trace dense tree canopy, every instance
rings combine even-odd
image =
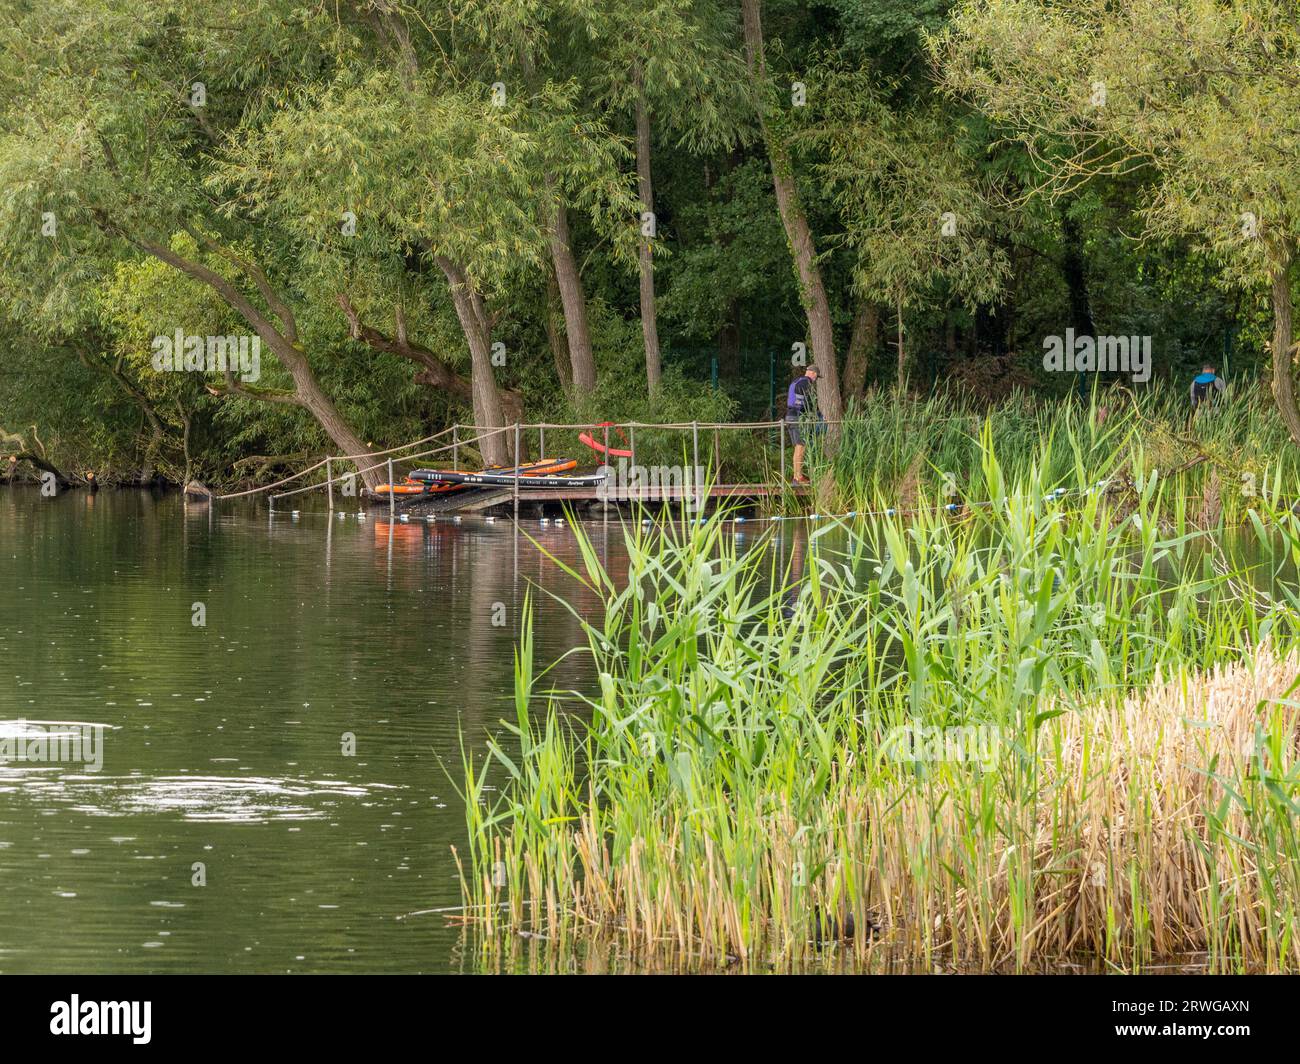
[[[814,359],[820,366],[819,405],[832,420],[892,388],[930,390],[940,382],[995,401],[1015,387],[1063,398],[1080,387],[1076,376],[1043,368],[1044,340],[1070,329],[1082,335],[1150,336],[1154,352],[1153,381],[1184,384],[1195,363],[1228,359],[1234,386],[1266,382],[1284,420],[1300,441],[1295,397],[1291,291],[1300,237],[1300,12],[1285,0],[348,0],[307,6],[289,0],[11,0],[0,15],[0,426],[5,450],[127,478],[230,482],[271,475],[327,453],[356,456],[472,421],[484,461],[505,461],[505,432],[515,420],[781,416],[785,381]],[[257,340],[261,364],[220,363],[228,341]],[[195,363],[167,369],[155,356],[194,339]]]

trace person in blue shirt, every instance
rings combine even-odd
[[[1225,391],[1226,387],[1225,381],[1217,375],[1213,366],[1207,363],[1203,365],[1201,373],[1194,377],[1190,389],[1190,397],[1193,418],[1203,404],[1208,406],[1217,394]]]
[[[818,367],[811,365],[805,369],[804,374],[793,381],[788,388],[785,425],[794,448],[793,457],[793,479],[795,483],[809,483],[809,478],[803,474],[803,465],[805,445],[802,421],[815,413],[816,421],[822,421],[823,417],[816,409],[815,385],[819,375]],[[813,431],[819,431],[822,426],[817,426]]]

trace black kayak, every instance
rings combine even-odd
[[[511,471],[474,473],[449,470],[416,470],[409,474],[410,479],[433,484],[458,484],[512,487],[517,483],[521,490],[526,490],[597,487],[605,481],[605,474],[575,475],[548,475],[528,474],[518,475]]]

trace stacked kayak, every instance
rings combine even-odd
[[[516,469],[490,469],[479,472],[471,472],[452,470],[414,470],[408,478],[425,483],[432,487],[447,486],[484,486],[513,487],[517,482],[520,490],[542,490],[569,487],[581,488],[598,486],[604,479],[604,474],[570,474],[578,463],[567,459],[559,459],[546,462],[531,463]]]
[[[565,475],[577,467],[577,461],[569,459],[543,459],[513,467],[491,467],[482,471],[418,469],[408,474],[404,483],[378,486],[374,493],[380,497],[394,496],[408,502],[423,497],[438,496],[475,487],[493,486],[513,487],[517,481],[521,490],[552,490],[567,487],[595,487],[603,481],[603,475]]]

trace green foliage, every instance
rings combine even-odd
[[[7,338],[4,423],[36,422],[63,461],[175,472],[188,419],[195,467],[219,481],[244,457],[320,453],[332,444],[308,411],[209,392],[223,381],[153,375],[148,347],[155,334],[249,332],[231,300],[152,254],[170,248],[239,290],[255,313],[278,318],[250,267],[294,316],[303,365],[360,439],[399,443],[465,416],[464,392],[432,388],[410,361],[353,337],[342,296],[364,326],[418,345],[466,379],[472,364],[442,259],[464,272],[508,358],[495,381],[522,396],[526,414],[703,420],[767,410],[769,352],[778,352],[778,388],[792,344],[808,339],[806,318],[757,123],[738,6],[701,0],[618,3],[475,0],[450,7],[420,0],[310,8],[288,0],[233,0],[216,13],[199,1],[17,0],[0,29],[0,309]],[[1181,385],[1198,359],[1224,360],[1244,392],[1277,340],[1262,281],[1280,270],[1297,243],[1296,171],[1289,148],[1298,16],[1278,0],[1033,3],[1029,0],[838,0],[820,7],[766,0],[767,108],[812,227],[841,353],[864,305],[880,311],[864,357],[870,385],[893,381],[890,335],[902,307],[912,365],[969,381],[1001,374],[1054,396],[1078,384],[1040,373],[1042,337],[1060,333],[1086,305],[1099,332],[1153,336],[1159,376]],[[593,394],[565,398],[553,351],[565,342],[548,289],[555,205],[565,205],[601,381]],[[664,361],[678,372],[656,404],[638,390],[644,361],[635,260],[640,231],[633,137],[636,101],[646,103],[654,178],[656,294]],[[92,389],[99,413],[67,410],[45,379]],[[261,387],[287,394],[299,383],[265,346]],[[715,352],[725,393],[743,399],[743,411],[709,386]],[[756,449],[745,468],[758,475],[769,458]],[[1094,82],[1105,84],[1107,105],[1093,105]]]

